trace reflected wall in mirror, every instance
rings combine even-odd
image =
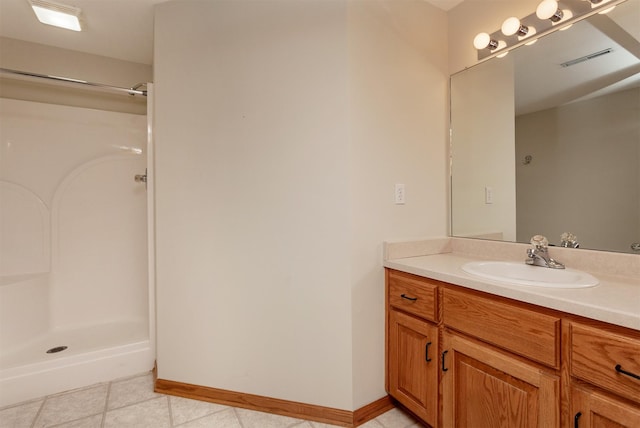
[[[560,245],[560,236],[565,232],[575,233],[581,248],[634,253],[634,243],[640,243],[640,18],[640,0],[628,0],[606,15],[598,14],[578,22],[566,31],[555,32],[538,40],[535,44],[514,49],[505,58],[493,58],[451,76],[451,229],[452,235],[528,243],[532,235],[546,235],[552,245]]]

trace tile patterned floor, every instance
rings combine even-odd
[[[40,399],[0,409],[0,428],[170,428],[175,427],[190,428],[329,428],[334,426],[325,424],[194,400],[154,393],[152,373],[146,373],[140,375],[54,395]],[[415,428],[423,426],[397,407],[360,426],[364,428]]]

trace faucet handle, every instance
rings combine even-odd
[[[561,235],[561,241],[560,246],[563,247],[574,248],[578,248],[579,246],[576,235],[573,234],[568,232],[566,232]]]
[[[531,238],[530,242],[535,248],[544,249],[548,248],[548,240],[545,236],[541,235],[535,235]]]

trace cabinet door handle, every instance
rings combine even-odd
[[[425,348],[425,358],[426,362],[429,362],[433,360],[429,357],[429,348],[432,343],[433,342],[427,342]]]
[[[640,376],[636,374],[623,370],[620,364],[618,364],[615,366],[615,370],[619,373],[629,376],[636,379],[640,380]]]
[[[442,371],[444,372],[448,371],[448,368],[445,367],[445,357],[448,352],[448,350],[446,350],[442,352]]]
[[[582,415],[582,413],[578,411],[574,417],[574,428],[579,428],[579,419]]]
[[[417,297],[410,297],[405,294],[402,294],[401,297],[408,300],[413,301],[417,301]]]

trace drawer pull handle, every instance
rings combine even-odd
[[[417,301],[418,298],[416,297],[410,297],[405,294],[402,294],[401,297],[403,298],[414,302]]]
[[[429,357],[429,348],[432,343],[433,342],[427,342],[425,348],[425,358],[426,362],[429,362],[433,360]]]
[[[445,367],[445,357],[448,352],[448,350],[446,350],[442,352],[442,371],[444,372],[448,371],[448,368]]]
[[[579,411],[574,417],[574,428],[579,428],[579,419],[582,415],[581,411],[580,413]]]
[[[640,376],[636,374],[623,370],[620,364],[619,364],[615,366],[615,370],[619,373],[629,376],[636,379],[640,380]]]

